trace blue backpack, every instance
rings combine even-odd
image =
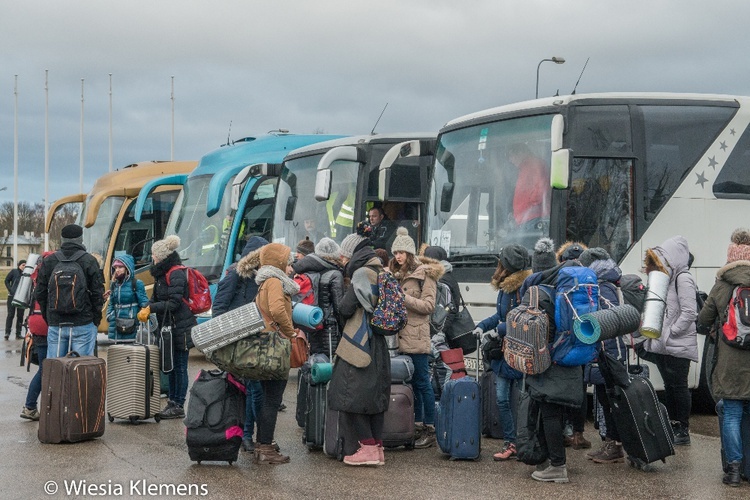
[[[550,349],[553,363],[563,366],[583,366],[591,362],[597,357],[598,343],[586,344],[580,341],[573,332],[576,317],[599,310],[599,287],[596,273],[588,267],[571,266],[560,269],[556,283],[555,306],[555,319],[556,333],[554,341]]]

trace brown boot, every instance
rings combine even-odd
[[[590,441],[586,440],[581,432],[574,432],[572,440],[572,448],[577,450],[578,449],[589,449],[592,445]]]
[[[288,456],[283,455],[276,450],[272,444],[262,444],[258,443],[255,447],[253,463],[264,465],[266,464],[273,465],[289,463],[290,459]]]

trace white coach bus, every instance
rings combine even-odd
[[[447,123],[439,134],[423,236],[428,241],[445,247],[475,321],[494,313],[496,293],[488,286],[500,248],[509,243],[520,243],[531,249],[540,236],[550,236],[557,245],[569,240],[605,248],[626,273],[640,273],[645,250],[675,235],[684,235],[695,258],[692,271],[701,290],[710,291],[716,271],[725,263],[730,234],[735,227],[750,226],[750,98],[718,95],[643,93],[611,93],[553,97],[503,106],[460,117]],[[543,212],[528,220],[513,212],[518,168],[511,162],[509,152],[519,146],[538,163],[543,163],[549,176]],[[691,369],[690,386],[704,388],[702,362]],[[398,145],[403,155],[420,155],[418,143]],[[662,385],[656,369],[650,370],[657,387]],[[703,361],[707,349],[699,335]]]

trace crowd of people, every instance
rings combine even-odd
[[[298,335],[292,320],[292,299],[301,291],[296,276],[316,272],[317,303],[324,313],[323,327],[308,333],[312,353],[333,354],[333,368],[328,390],[328,408],[339,411],[358,437],[359,449],[343,458],[348,465],[384,465],[383,430],[390,392],[390,351],[385,336],[361,333],[378,300],[378,275],[385,270],[397,279],[404,293],[408,322],[398,334],[398,352],[409,356],[413,363],[415,449],[430,448],[436,445],[430,316],[436,307],[437,283],[442,280],[451,289],[455,312],[462,296],[443,247],[418,247],[404,227],[389,235],[378,229],[383,211],[370,212],[371,225],[361,224],[339,244],[324,236],[315,244],[306,238],[295,249],[257,237],[249,238],[240,258],[221,279],[212,309],[215,317],[254,301],[280,334],[290,339]],[[188,357],[191,327],[197,323],[185,301],[188,274],[180,268],[179,237],[169,236],[152,244],[154,289],[150,300],[135,275],[133,258],[120,255],[112,264],[110,289],[105,293],[101,271],[96,261],[83,247],[81,226],[70,225],[63,228],[61,250],[45,254],[36,271],[35,305],[30,308],[29,325],[40,361],[20,417],[38,421],[37,401],[41,387],[42,360],[75,351],[92,356],[105,299],[110,298],[105,311],[112,339],[133,334],[128,329],[135,319],[171,327],[171,342],[167,349],[173,368],[169,373],[168,403],[160,418],[183,418],[188,385]],[[666,406],[674,432],[674,445],[690,445],[689,422],[691,399],[688,383],[689,364],[698,361],[697,333],[719,336],[736,287],[750,287],[750,230],[735,230],[727,254],[727,264],[718,271],[716,283],[698,317],[697,287],[689,270],[693,259],[686,240],[679,235],[645,251],[644,266],[647,272],[658,270],[669,276],[662,332],[660,338],[617,337],[602,343],[611,358],[625,365],[629,346],[655,365],[664,381]],[[596,273],[602,309],[623,304],[622,272],[604,248],[589,248],[578,242],[567,242],[556,249],[551,239],[542,237],[531,252],[519,244],[502,247],[490,285],[497,291],[495,314],[481,320],[474,331],[496,383],[495,399],[502,424],[504,444],[494,460],[509,460],[516,457],[516,426],[511,389],[525,377],[507,363],[502,354],[509,311],[529,301],[528,289],[535,285],[554,285],[561,269],[572,266],[588,267]],[[585,450],[593,446],[583,436],[587,413],[585,391],[588,384],[593,385],[602,446],[586,454],[596,464],[622,463],[626,457],[607,397],[607,390],[596,362],[584,367],[556,367],[525,381],[543,388],[539,381],[557,376],[571,398],[583,401],[576,407],[541,400],[539,439],[549,458],[531,474],[538,481],[567,482],[566,447]],[[739,422],[750,413],[750,376],[750,352],[718,341],[717,360],[711,376],[715,395],[723,400],[724,414],[721,430],[728,465],[724,483],[739,485],[743,448]],[[259,464],[281,464],[289,462],[274,440],[278,412],[287,380],[246,380],[246,413],[243,446]],[[48,300],[51,272],[60,261],[76,261],[85,275],[86,291],[80,310],[71,315],[59,312]],[[554,299],[540,293],[539,306],[554,321]],[[373,247],[387,236],[390,241],[388,250]],[[5,280],[12,294],[18,273]],[[5,336],[10,336],[10,315]],[[551,327],[548,341],[555,337]]]

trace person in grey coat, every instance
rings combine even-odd
[[[662,331],[660,338],[647,340],[637,349],[640,357],[655,364],[664,382],[666,406],[671,420],[675,435],[674,445],[690,445],[689,418],[691,407],[691,394],[688,388],[688,374],[691,362],[698,362],[696,326],[697,310],[696,295],[697,287],[689,268],[690,253],[686,239],[680,235],[667,240],[659,246],[647,249],[644,261],[646,272],[659,271],[666,273],[669,277]]]

